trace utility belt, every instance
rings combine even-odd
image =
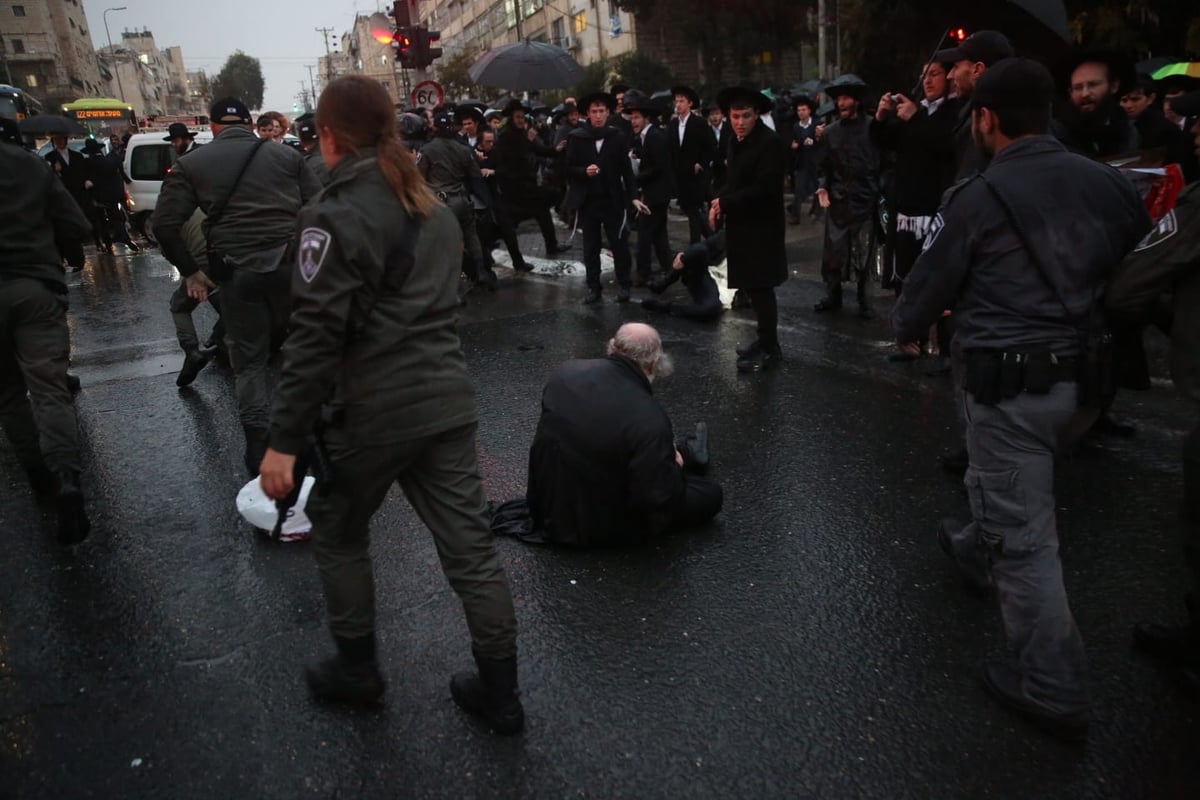
[[[445,191],[435,190],[435,194],[441,202],[446,202],[451,198],[460,196],[466,194],[465,190],[458,189],[460,190],[453,190]]]
[[[966,365],[965,388],[979,404],[996,405],[1004,400],[1013,399],[1023,392],[1038,395],[1048,394],[1056,383],[1080,381],[1080,359],[1073,357],[1060,357],[1047,351],[1029,353],[992,350],[975,350],[965,353]]]

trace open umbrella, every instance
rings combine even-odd
[[[524,41],[494,48],[483,54],[468,70],[470,78],[475,83],[517,90],[564,88],[580,83],[585,78],[585,71],[566,50],[543,42]]]
[[[1164,66],[1156,71],[1152,73],[1151,77],[1155,80],[1162,80],[1169,77],[1176,76],[1181,76],[1200,79],[1200,62],[1179,62]]]
[[[87,135],[87,130],[75,120],[60,115],[48,114],[37,114],[20,121],[19,126],[23,134],[35,136],[60,136]]]
[[[457,105],[462,106],[473,106],[478,108],[482,111],[487,109],[488,105],[486,102],[476,98],[467,97],[458,101]]]

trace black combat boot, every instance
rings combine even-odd
[[[56,502],[58,517],[58,540],[60,544],[71,545],[81,543],[90,533],[90,522],[86,514],[83,496],[78,473],[68,469],[59,469],[55,473],[58,483]]]
[[[311,692],[317,699],[354,705],[370,705],[379,701],[385,693],[386,685],[375,658],[375,638],[373,634],[359,638],[334,637],[338,651],[337,655],[306,667],[306,680]]]
[[[517,662],[515,656],[500,660],[487,659],[474,652],[478,673],[463,672],[453,676],[450,685],[451,694],[457,705],[465,711],[482,719],[498,735],[512,735],[522,731],[524,723],[524,711],[519,699],[517,675]]]
[[[826,297],[821,300],[813,306],[814,312],[821,313],[841,309],[843,304],[842,299],[842,287],[840,283],[832,283],[828,285]]]
[[[593,305],[600,304],[602,300],[601,290],[589,288],[586,295],[581,302],[582,305]]]
[[[198,349],[186,351],[184,362],[176,381],[177,387],[185,387],[191,384],[211,359],[211,355],[207,355]]]
[[[760,340],[757,339],[748,345],[736,349],[736,354],[739,358],[747,358],[752,357],[758,354],[762,351],[762,346]]]

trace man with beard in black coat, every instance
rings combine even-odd
[[[879,153],[869,134],[868,122],[861,113],[862,94],[867,87],[862,80],[852,75],[844,75],[824,89],[835,100],[838,119],[824,130],[822,155],[818,173],[817,202],[827,211],[822,264],[822,277],[827,287],[826,297],[813,306],[820,313],[842,308],[842,282],[852,279],[856,281],[860,319],[869,320],[875,316],[870,303],[868,283],[873,270],[876,245],[876,211],[880,193],[878,177]]]
[[[722,508],[721,486],[698,477],[708,466],[707,428],[699,422],[695,434],[676,446],[669,416],[651,393],[655,379],[671,375],[672,367],[655,329],[642,323],[626,323],[608,343],[606,359],[569,360],[558,369],[543,391],[541,419],[530,451],[527,492],[534,533],[545,541],[576,546],[590,546],[635,542],[670,530],[698,526],[713,518]]]
[[[1095,159],[1130,153],[1139,149],[1140,144],[1137,130],[1121,108],[1119,98],[1133,82],[1133,71],[1125,58],[1114,52],[1097,50],[1078,52],[1068,60],[1063,70],[1069,102],[1063,106],[1057,118],[1051,125],[1051,133],[1070,150]]]
[[[788,276],[785,246],[786,221],[781,191],[787,167],[785,147],[780,137],[759,121],[759,115],[771,111],[771,102],[760,92],[739,87],[729,87],[718,93],[718,103],[729,120],[734,136],[729,151],[726,182],[720,194],[711,203],[708,222],[713,229],[722,219],[725,224],[729,288],[743,290],[748,296],[757,318],[757,340],[738,352],[737,369],[741,372],[758,372],[776,368],[783,358],[778,338],[778,313],[775,290]]]

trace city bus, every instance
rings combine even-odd
[[[4,84],[0,84],[0,116],[18,120],[18,121],[42,112],[40,103],[33,97],[19,88]]]
[[[111,132],[124,133],[129,128],[135,133],[138,129],[138,121],[131,104],[112,98],[84,98],[60,106],[63,115],[76,120],[90,131],[91,135],[98,136]]]

